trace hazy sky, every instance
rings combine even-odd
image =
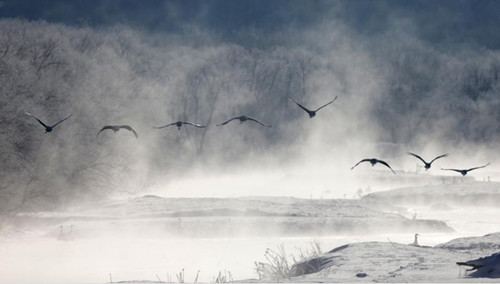
[[[457,44],[474,44],[495,49],[500,48],[500,34],[496,29],[500,24],[500,1],[474,0],[409,1],[387,0],[328,1],[318,0],[309,1],[293,0],[247,0],[235,1],[229,0],[209,1],[193,0],[189,1],[177,0],[165,1],[161,0],[139,1],[130,0],[100,1],[95,0],[83,1],[48,0],[44,1],[22,0],[6,0],[0,10],[0,17],[20,17],[32,20],[44,20],[51,22],[73,25],[87,25],[95,27],[122,24],[150,31],[182,32],[187,25],[195,25],[217,33],[226,40],[245,41],[236,35],[243,30],[253,28],[264,34],[272,34],[284,29],[308,29],[326,21],[334,19],[343,23],[359,34],[370,36],[382,35],[396,24],[407,32],[411,32],[420,38],[438,44],[452,43]]]

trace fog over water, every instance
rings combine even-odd
[[[7,256],[40,250],[35,263],[42,282],[105,282],[113,264],[121,271],[153,263],[161,270],[169,250],[175,250],[169,273],[173,278],[193,257],[201,262],[221,252],[224,264],[209,264],[205,269],[235,269],[227,260],[234,247],[248,246],[245,267],[268,247],[280,243],[276,240],[227,240],[232,249],[219,251],[226,240],[213,245],[210,240],[193,240],[208,256],[182,254],[191,244],[181,237],[167,244],[161,241],[162,235],[150,238],[133,231],[113,246],[116,235],[106,235],[108,223],[75,223],[75,233],[85,237],[79,242],[57,242],[59,220],[68,229],[72,219],[87,209],[103,218],[116,200],[130,200],[147,195],[174,198],[246,197],[251,196],[294,197],[306,199],[358,199],[360,189],[364,194],[406,186],[433,185],[463,181],[459,173],[440,168],[466,169],[491,163],[488,167],[469,173],[463,182],[500,180],[496,153],[500,153],[500,35],[496,30],[500,23],[500,2],[496,1],[330,1],[159,1],[83,1],[77,3],[55,0],[41,2],[25,1],[0,1],[0,159],[0,232],[13,232],[7,219],[18,214],[46,218],[43,225],[20,221],[20,229],[31,242],[19,243],[15,238],[1,242]],[[97,258],[101,240],[105,244],[102,271],[89,267],[93,274],[86,278],[84,269],[60,278],[52,276],[44,259],[58,259],[54,265],[70,271]],[[153,254],[150,262],[135,258],[136,264],[119,263],[121,247],[131,248],[122,254],[139,255],[163,244],[169,248]],[[428,172],[409,152],[417,153],[428,161],[446,152],[450,156],[436,161]],[[242,114],[273,126],[268,128],[251,121],[220,124]],[[378,158],[388,162],[397,175],[379,163],[373,167],[367,161],[352,169],[363,158]],[[311,109],[315,109],[338,97],[312,118],[289,98]],[[475,219],[452,236],[462,236],[479,230]],[[138,139],[127,129],[98,131],[105,125],[130,125],[138,134]],[[70,118],[48,132],[26,111],[50,126],[71,114]],[[155,129],[179,120],[200,124],[207,128],[184,125]],[[344,243],[347,239],[324,240],[325,251]],[[124,276],[120,280],[155,278],[137,273]],[[17,278],[11,274],[6,282],[29,282],[30,277]],[[289,240],[287,244],[310,243],[316,236],[304,240]],[[22,267],[23,258],[17,258],[8,267]],[[202,210],[196,204],[179,212]],[[450,237],[438,236],[429,243],[435,244]],[[201,277],[209,282],[216,270]],[[430,212],[428,217],[452,218]],[[407,240],[406,234],[395,239]]]

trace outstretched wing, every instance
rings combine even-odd
[[[231,121],[235,119],[239,119],[239,117],[234,117],[222,123],[217,125],[217,126],[221,126],[225,125]]]
[[[31,114],[27,112],[24,113],[26,114],[31,117],[32,117],[37,120],[40,124],[46,128],[50,127],[48,126],[39,119]]]
[[[427,164],[427,163],[423,158],[416,154],[409,152],[408,153],[408,154],[413,156],[419,159],[425,164]]]
[[[176,122],[174,122],[163,126],[157,127],[155,127],[153,128],[160,129],[174,125],[176,125]]]
[[[271,125],[267,125],[261,122],[256,119],[251,117],[247,117],[247,120],[250,120],[258,123],[262,125],[263,126],[267,127],[271,127]]]
[[[66,120],[72,116],[72,114],[69,115],[69,116],[63,119],[52,126],[52,128],[56,127],[56,126]]]
[[[448,156],[448,154],[445,154],[441,155],[437,157],[432,160],[431,160],[430,164],[432,164],[435,160]]]
[[[98,137],[100,133],[105,130],[109,129],[113,130],[113,126],[109,125],[105,125],[107,126],[102,127],[100,131],[99,131],[97,135]]]
[[[388,163],[382,160],[378,160],[377,158],[377,162],[382,164],[389,168],[394,174],[396,174],[394,170],[390,167]]]
[[[461,173],[462,173],[462,170],[458,169],[447,169],[441,168],[441,170],[455,171]]]
[[[316,112],[325,107],[329,105],[335,101],[338,97],[337,95],[333,100],[322,106],[315,110],[315,112]]]
[[[364,162],[370,162],[370,159],[363,159],[360,161],[355,165],[350,169],[352,170],[361,163]]]
[[[467,171],[471,171],[477,169],[486,167],[487,166],[491,164],[489,163],[483,166],[476,167],[468,169],[467,170]]]
[[[134,134],[136,138],[138,138],[138,134],[137,133],[131,126],[127,125],[121,125],[120,128],[123,128],[128,130],[132,132],[134,133],[132,134]]]
[[[294,100],[293,98],[289,97],[290,101],[291,100],[301,108],[308,113],[312,112],[311,111],[311,110],[308,109],[299,103]]]
[[[206,128],[206,126],[194,123],[188,122],[184,122],[184,121],[181,123],[190,125],[200,128]]]

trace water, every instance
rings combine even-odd
[[[301,252],[305,254],[313,249],[313,243],[318,243],[324,252],[348,243],[368,241],[394,242],[408,244],[413,242],[414,234],[387,234],[355,236],[338,236],[291,238],[188,238],[184,239],[164,238],[157,236],[87,236],[79,239],[77,234],[73,241],[59,241],[53,236],[41,235],[37,232],[29,232],[18,238],[4,238],[0,243],[0,283],[97,283],[110,282],[110,275],[113,281],[146,280],[178,281],[176,274],[184,270],[185,282],[193,282],[197,275],[200,282],[213,282],[220,272],[236,280],[257,278],[254,261],[266,262],[264,255],[267,248],[277,250],[279,245],[284,245],[287,256],[299,256]],[[500,231],[500,209],[464,209],[442,212],[434,212],[417,208],[418,218],[429,219],[433,218],[445,220],[458,231],[450,234],[420,234],[419,244],[431,246],[448,241],[456,237],[484,235],[488,233]]]

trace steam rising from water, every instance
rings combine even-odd
[[[473,43],[436,40],[421,27],[422,19],[395,16],[400,8],[371,7],[376,11],[392,10],[383,21],[367,25],[344,14],[352,4],[324,4],[314,8],[303,3],[280,10],[282,20],[302,9],[312,14],[295,18],[293,24],[275,24],[275,30],[257,25],[251,28],[238,26],[234,32],[203,24],[216,10],[217,4],[208,4],[186,24],[181,19],[190,13],[185,10],[169,10],[172,18],[180,20],[165,31],[150,31],[127,25],[79,26],[4,18],[0,22],[0,68],[2,160],[7,161],[1,168],[0,209],[6,212],[50,210],[86,204],[109,198],[126,198],[147,194],[169,197],[228,197],[256,195],[314,198],[352,198],[358,189],[375,191],[403,185],[429,182],[429,176],[413,176],[419,162],[405,153],[411,151],[429,159],[448,152],[450,156],[435,163],[429,175],[453,175],[439,168],[468,168],[492,162],[492,166],[470,174],[480,179],[488,177],[497,178],[494,153],[498,152],[499,84],[500,54],[491,42],[478,40]],[[69,263],[73,244],[50,240],[50,246],[35,256],[45,265],[37,273],[41,279],[52,279],[44,258],[54,257],[57,269],[74,268],[97,259],[100,253],[112,255],[95,274],[106,275],[115,267],[136,267],[147,263],[152,271],[178,272],[182,267],[169,264],[190,262],[192,257],[176,251],[173,263],[161,262],[171,249],[156,250],[163,242],[149,239],[143,246],[132,238],[116,244],[103,237],[103,246],[85,239],[77,244],[81,258]],[[50,134],[45,134],[36,121],[23,115],[26,110],[49,123],[74,114]],[[274,126],[268,129],[256,124],[233,122],[221,128],[214,125],[243,113]],[[312,119],[288,99],[289,96],[313,109],[336,97],[340,98]],[[352,171],[351,167],[361,158],[384,158],[399,174],[395,176],[386,168],[364,164]],[[206,130],[184,126],[179,132],[175,127],[159,130],[152,128],[178,120],[184,120],[210,125]],[[139,132],[138,139],[125,130],[96,134],[104,124],[129,124]],[[97,281],[85,276],[85,269],[80,269],[81,274],[58,280]],[[26,254],[39,248],[35,240],[18,248]],[[363,3],[358,18],[374,4]],[[210,251],[207,259],[216,259],[219,251]],[[11,266],[22,267],[22,259],[16,258]],[[108,247],[98,253],[91,251],[96,247]],[[133,263],[114,262],[130,258]],[[158,262],[141,262],[150,257]],[[141,250],[154,252],[151,257]],[[139,259],[127,257],[141,254]],[[177,6],[171,3],[162,8]]]
[[[221,41],[209,31],[203,31],[203,36],[193,43],[191,37],[165,34],[146,34],[123,25],[103,30],[15,20],[1,20],[7,72],[2,78],[10,105],[3,114],[13,135],[5,145],[4,159],[18,153],[17,169],[5,175],[28,175],[25,194],[14,193],[19,184],[9,188],[11,204],[39,207],[56,199],[59,205],[83,198],[101,197],[118,191],[137,192],[197,169],[204,174],[282,170],[286,177],[287,171],[338,175],[335,187],[351,187],[349,168],[362,158],[375,157],[387,160],[397,169],[404,170],[416,162],[407,157],[406,151],[417,152],[430,158],[448,151],[450,167],[470,167],[492,162],[487,153],[498,148],[489,141],[495,141],[498,131],[494,123],[499,103],[495,95],[498,87],[497,73],[500,58],[496,51],[480,52],[469,46],[447,49],[437,48],[411,33],[403,33],[395,23],[381,38],[365,37],[340,21],[331,19],[295,33],[286,29],[281,33],[290,37],[281,45],[270,44],[257,48]],[[35,120],[18,116],[28,110],[46,121],[54,121],[71,112],[74,116],[49,135],[44,135]],[[222,127],[213,126],[241,113],[249,115],[274,126],[269,129],[250,123],[241,124],[234,122]],[[104,124],[129,124],[139,132],[139,140],[123,130],[117,133],[105,132],[96,140],[95,134]],[[287,98],[291,97],[312,108],[316,108],[336,96],[340,97],[334,104],[322,109],[313,120]],[[172,128],[159,130],[151,128],[180,119],[209,125],[208,129]],[[211,196],[209,188],[202,196]]]

